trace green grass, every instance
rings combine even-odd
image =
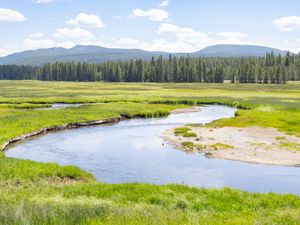
[[[174,130],[174,134],[177,136],[190,137],[197,137],[197,134],[193,132],[191,132],[191,129],[187,127],[181,127],[177,128]]]
[[[194,148],[194,146],[195,146],[193,142],[186,141],[188,142],[182,142],[181,145],[183,148],[188,149],[190,150]]]
[[[42,110],[22,109],[0,108],[0,146],[6,141],[10,139],[29,132],[35,131],[41,128],[56,125],[74,122],[80,122],[111,118],[115,118],[120,117],[120,114],[126,114],[131,117],[135,116],[144,117],[154,117],[165,116],[169,114],[169,112],[179,107],[184,107],[180,105],[177,106],[173,105],[149,104],[135,103],[110,103],[84,106],[73,108],[68,108],[57,110]]]
[[[160,186],[145,184],[110,184],[98,183],[92,175],[72,166],[62,167],[52,163],[43,163],[7,158],[0,152],[0,224],[94,224],[133,224],[137,225],[144,224],[237,224],[271,224],[298,225],[300,220],[300,198],[293,195],[264,194],[250,193],[229,189],[209,189],[193,188],[180,185],[172,185]],[[214,127],[225,126],[236,126],[240,127],[253,126],[274,127],[284,132],[300,136],[300,83],[295,82],[285,85],[227,84],[127,84],[50,82],[28,81],[0,81],[0,144],[12,138],[44,127],[73,122],[94,120],[118,117],[123,113],[131,117],[137,116],[148,117],[166,116],[174,109],[197,104],[221,104],[240,107],[235,118],[218,120],[208,126]],[[58,110],[35,110],[53,103],[106,103]],[[186,128],[178,131],[178,135],[192,132]],[[194,148],[194,143],[183,144]]]
[[[280,147],[285,148],[289,150],[295,150],[300,151],[300,144],[295,142],[284,142],[280,144]]]
[[[234,147],[230,145],[223,143],[214,143],[216,144],[212,144],[208,146],[210,149],[219,150],[233,149]]]
[[[202,152],[204,150],[224,150],[233,149],[234,147],[234,146],[223,143],[216,143],[214,144],[207,145],[203,144],[197,144],[195,145],[200,152]]]
[[[228,189],[209,189],[192,188],[180,185],[172,185],[160,186],[145,184],[105,184],[95,182],[93,176],[74,167],[61,167],[54,164],[37,163],[25,160],[17,160],[3,157],[0,161],[0,167],[5,169],[0,171],[0,224],[132,224],[236,224],[298,224],[300,217],[300,198],[292,195],[262,194],[253,194],[241,191]]]

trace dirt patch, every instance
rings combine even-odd
[[[217,128],[195,127],[189,127],[191,132],[196,133],[197,137],[184,137],[179,135],[175,135],[175,129],[168,130],[164,132],[163,137],[167,142],[173,145],[177,148],[186,151],[197,151],[205,153],[206,156],[253,163],[279,165],[296,166],[300,166],[300,137],[285,134],[273,128],[250,127],[246,128],[239,128],[229,127]],[[190,144],[186,148],[186,143]]]
[[[171,113],[172,114],[179,114],[186,113],[197,112],[201,111],[201,109],[196,107],[188,107],[190,108],[185,108],[173,110]]]

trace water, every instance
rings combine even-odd
[[[94,174],[99,181],[110,183],[141,182],[159,184],[177,183],[193,186],[218,188],[227,186],[249,191],[262,192],[293,193],[300,195],[300,168],[277,166],[259,165],[219,159],[207,159],[201,154],[188,154],[175,149],[166,143],[162,144],[161,134],[166,129],[190,123],[207,123],[220,118],[228,118],[234,115],[235,109],[223,106],[202,107],[200,112],[171,115],[167,118],[153,119],[134,119],[111,125],[96,126],[51,133],[19,144],[11,148],[6,152],[6,156],[45,162],[56,162],[62,165],[75,165]]]
[[[39,110],[56,110],[68,108],[76,108],[81,106],[84,104],[73,104],[59,103],[55,103],[50,106],[52,107],[39,108]]]

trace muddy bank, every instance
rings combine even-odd
[[[172,111],[171,114],[181,114],[185,113],[198,112],[202,110],[198,107],[188,107],[190,108],[185,108],[177,109]]]
[[[76,122],[64,124],[63,125],[51,126],[39,129],[39,130],[28,133],[11,139],[6,142],[1,146],[0,147],[0,151],[5,151],[12,144],[40,135],[46,134],[49,132],[59,131],[62,130],[76,128],[87,126],[102,125],[100,124],[114,123],[119,122],[123,120],[134,118],[142,118],[139,116],[132,116],[125,114],[120,114],[120,118],[112,118],[100,120],[91,121],[83,122]],[[191,108],[186,108],[175,110],[170,113],[175,114],[176,114],[192,112],[197,112],[201,110],[199,108],[189,107]],[[75,104],[77,105],[73,107],[79,107],[83,105],[84,104]],[[94,103],[97,104],[99,103]]]
[[[112,118],[100,120],[91,121],[83,122],[76,122],[64,124],[63,125],[51,126],[39,129],[39,130],[22,135],[19,136],[11,139],[6,142],[1,146],[0,151],[3,151],[7,149],[10,145],[15,143],[21,141],[40,135],[47,134],[48,132],[52,132],[57,131],[68,129],[77,128],[81,127],[98,125],[110,123],[114,123],[118,122],[122,120],[128,119],[131,117],[130,116],[123,114],[118,118]]]
[[[273,128],[250,127],[244,128],[225,127],[221,128],[191,127],[187,127],[190,129],[189,134],[193,133],[195,137],[183,137],[183,135],[175,135],[175,129],[168,130],[164,132],[163,137],[167,142],[175,146],[176,148],[187,151],[197,151],[205,153],[207,156],[231,160],[235,160],[252,163],[276,165],[295,166],[300,166],[300,138],[292,135],[285,134]]]

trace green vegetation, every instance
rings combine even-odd
[[[197,134],[193,132],[190,132],[191,129],[187,127],[179,127],[181,128],[176,128],[174,131],[174,132],[176,136],[191,137],[197,137]]]
[[[203,144],[197,144],[196,146],[197,148],[200,152],[204,150],[221,150],[232,149],[235,147],[224,143],[216,143],[214,144],[207,145]]]
[[[177,134],[177,136],[181,135],[181,136],[190,131],[191,129],[187,127],[178,127],[180,128],[175,128],[174,132],[176,136]]]
[[[182,142],[181,144],[183,148],[191,150],[195,147],[193,146],[195,146],[193,142]]]
[[[248,224],[300,224],[300,198],[294,195],[260,194],[227,189],[215,190],[192,188],[179,185],[160,186],[144,184],[105,184],[96,182],[93,176],[73,166],[61,167],[55,164],[50,164],[7,158],[0,152],[0,224],[129,224]],[[188,105],[214,103],[240,107],[236,118],[224,119],[214,122],[210,126],[254,126],[274,127],[285,132],[300,136],[300,83],[292,83],[284,85],[228,84],[127,84],[43,82],[33,81],[0,81],[0,131],[0,143],[2,144],[9,139],[44,127],[72,122],[86,121],[117,117],[121,115],[150,117],[167,115],[171,110]],[[104,103],[57,110],[39,110],[34,108],[46,106],[53,103]],[[181,133],[190,132],[186,130]]]
[[[280,147],[285,148],[291,150],[300,150],[300,144],[299,144],[295,142],[284,142],[280,144]]]
[[[92,121],[100,119],[115,118],[120,117],[120,114],[125,114],[131,117],[135,116],[142,117],[154,117],[167,116],[171,110],[182,106],[153,104],[131,103],[109,103],[103,104],[90,105],[73,108],[68,108],[57,110],[37,110],[6,108],[8,107],[1,108],[1,104],[0,107],[0,146],[6,141],[10,139],[26,133],[32,132],[45,127],[81,121]]]
[[[208,224],[235,224],[241,225],[256,224],[295,224],[299,223],[300,203],[300,198],[292,195],[260,194],[252,194],[245,192],[228,189],[214,190],[191,188],[179,185],[158,186],[145,184],[104,184],[95,182],[92,176],[75,168],[57,166],[53,164],[45,164],[28,161],[5,158],[0,160],[0,167],[5,169],[0,171],[0,207],[0,224],[111,224]]]
[[[284,56],[276,55],[272,52],[264,57],[224,57],[204,57],[192,58],[188,56],[175,56],[169,55],[169,59],[165,59],[161,56],[147,60],[138,59],[125,62],[123,61],[112,62],[112,61],[99,64],[57,62],[53,64],[48,63],[40,67],[8,65],[0,66],[0,80],[5,79],[21,80],[22,79],[35,79],[47,81],[97,81],[120,82],[182,82],[224,83],[224,80],[229,80],[233,83],[260,83],[284,84],[289,80],[291,81],[300,80],[300,59],[299,55],[291,54],[289,52]]]
[[[275,138],[277,139],[275,140],[282,141],[286,140],[287,139],[283,136],[279,136]]]
[[[230,145],[223,143],[214,143],[216,144],[212,144],[208,146],[208,149],[220,150],[233,149],[234,147]]]

